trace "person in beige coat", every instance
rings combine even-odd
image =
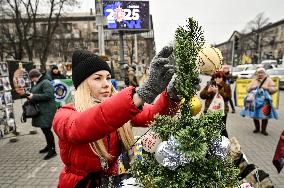
[[[265,69],[261,67],[256,70],[256,78],[252,80],[252,81],[248,87],[247,90],[247,92],[249,92],[256,89],[261,85],[261,87],[264,90],[268,91],[270,95],[276,92],[277,90],[274,83],[271,78],[267,75]],[[261,132],[262,134],[267,136],[268,134],[266,130],[268,122],[268,118],[264,118],[266,119],[261,119]],[[260,119],[253,118],[255,129],[253,132],[256,133],[260,132]],[[262,86],[261,84],[263,82]]]

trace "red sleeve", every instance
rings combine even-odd
[[[61,140],[65,140],[69,142],[78,143],[88,143],[102,138],[106,136],[117,129],[122,126],[140,112],[138,108],[134,105],[132,97],[132,87],[128,87],[110,98],[102,103],[95,106],[83,112],[78,112],[71,108],[62,108],[57,111],[54,118],[53,123],[53,128],[55,132]]]
[[[174,116],[178,110],[179,109],[178,102],[175,102],[170,99],[167,94],[165,90],[159,97],[159,98],[153,105],[149,104],[145,104],[142,111],[138,114],[132,119],[132,124],[135,126],[140,127],[144,127],[148,126],[149,123],[154,120],[154,116],[157,114],[163,115],[167,115]]]

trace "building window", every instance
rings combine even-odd
[[[47,25],[45,24],[41,24],[41,29],[43,33],[45,33],[47,29]]]
[[[74,29],[78,29],[78,24],[77,23],[73,23],[73,27]]]
[[[118,55],[118,51],[116,50],[114,50],[113,53],[113,55]]]
[[[80,46],[79,42],[75,42],[74,44],[74,48],[79,48]]]
[[[94,42],[94,48],[98,48],[99,46],[98,47],[98,42]]]

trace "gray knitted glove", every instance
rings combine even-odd
[[[176,102],[180,101],[182,96],[180,95],[178,95],[178,93],[175,87],[175,81],[177,76],[178,75],[174,74],[171,79],[167,87],[167,93],[171,100],[176,101]]]
[[[170,46],[166,46],[154,57],[151,63],[150,68],[149,76],[144,85],[140,87],[137,91],[137,92],[141,99],[147,103],[152,103],[157,96],[163,91],[164,91],[171,78],[175,71],[175,64],[174,66],[172,59],[170,62],[169,57],[173,52],[173,48]]]

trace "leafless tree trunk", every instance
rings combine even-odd
[[[129,34],[127,38],[126,36],[126,42],[128,54],[130,62],[130,66],[131,65],[133,64],[135,49],[135,47],[134,34]]]
[[[61,16],[63,9],[63,7],[69,5],[73,5],[77,3],[77,1],[75,0],[49,0],[49,14],[47,18],[47,26],[46,31],[43,36],[42,34],[43,39],[42,42],[43,40],[40,56],[41,69],[45,71],[46,69],[46,63],[50,50],[50,45],[52,41],[55,31],[58,26],[59,20]]]
[[[23,1],[25,0],[6,0],[2,2],[6,3],[5,4],[3,9],[5,9],[4,12],[7,18],[7,24],[3,25],[1,31],[6,37],[10,41],[11,47],[14,51],[15,55],[14,56],[15,59],[20,60],[24,57],[24,49],[29,59],[32,62],[33,56],[34,39],[36,35],[36,30],[32,29],[36,27],[36,18],[39,2],[39,0],[35,0],[33,1],[29,0]],[[15,32],[11,34],[9,27],[15,27]]]
[[[0,27],[2,34],[5,34],[5,39],[9,41],[8,45],[10,49],[13,49],[14,53],[14,58],[20,60],[23,58],[25,52],[31,62],[32,61],[35,48],[37,48],[40,58],[41,68],[44,72],[46,69],[46,62],[50,51],[50,47],[53,37],[55,31],[58,25],[59,20],[62,14],[64,7],[78,5],[77,0],[41,0],[43,1],[35,0],[1,0],[1,6],[3,2],[5,11],[4,12],[6,16],[6,22],[9,23]],[[46,29],[43,33],[39,33],[37,26],[39,19],[46,20]],[[48,15],[40,15],[38,12],[40,5],[44,6],[48,11]],[[11,25],[15,28],[15,32],[11,34],[9,26]],[[1,23],[5,23],[5,19],[2,19]]]
[[[246,26],[244,30],[244,32],[248,32],[251,33],[246,40],[252,45],[250,45],[254,51],[258,54],[258,63],[260,62],[261,58],[261,54],[263,39],[266,36],[261,35],[261,29],[269,23],[269,18],[265,17],[263,12],[257,15],[254,20],[249,21]]]

